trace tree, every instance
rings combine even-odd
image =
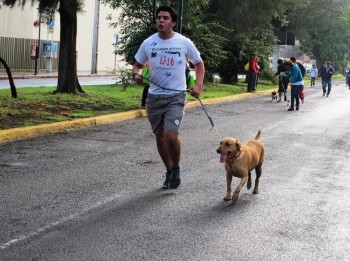
[[[236,82],[238,73],[243,70],[244,65],[248,60],[249,56],[253,53],[257,53],[264,63],[267,63],[269,54],[273,52],[273,45],[276,44],[277,38],[274,33],[273,21],[278,21],[285,24],[285,18],[284,14],[286,9],[284,0],[279,1],[275,0],[245,1],[231,0],[232,1],[222,0],[212,0],[210,4],[208,12],[213,16],[211,18],[231,30],[223,36],[230,41],[224,47],[229,54],[226,58],[221,61],[219,73],[224,83],[229,83]]]
[[[288,19],[290,21],[290,25],[300,42],[302,49],[302,51],[309,54],[317,60],[317,65],[319,66],[326,60],[332,61],[332,64],[339,69],[343,66],[348,63],[350,59],[349,43],[350,35],[350,0],[309,0],[307,1],[302,1],[289,6]]]
[[[5,60],[1,57],[0,56],[0,61],[3,65],[8,75],[8,77],[10,85],[11,90],[11,94],[13,98],[17,98],[17,92],[13,79],[11,71]]]
[[[139,0],[104,0],[103,2],[111,7],[111,9],[120,9],[121,11],[117,21],[113,21],[112,15],[110,15],[111,25],[120,28],[121,37],[118,50],[118,53],[123,56],[126,62],[130,64],[134,64],[134,56],[143,40],[155,32],[155,13],[158,6],[163,5],[168,5],[177,10],[179,5],[179,1]],[[227,53],[222,49],[226,39],[220,35],[220,32],[227,30],[214,21],[204,21],[208,0],[193,0],[191,1],[184,1],[182,34],[188,37],[193,41],[200,52],[205,64],[207,73],[214,72],[220,63],[220,60],[224,58]]]
[[[60,46],[58,72],[58,84],[55,93],[84,93],[79,83],[77,74],[76,55],[77,22],[77,12],[82,10],[83,0],[31,0],[31,3],[39,2],[39,12],[43,13],[46,12],[52,12],[57,10],[60,14],[60,21],[61,25],[60,36]],[[0,0],[2,4],[12,7],[17,3],[23,7],[27,1],[25,0]]]

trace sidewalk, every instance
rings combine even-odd
[[[57,78],[58,74],[57,70],[52,72],[46,72],[46,70],[40,70],[36,76],[34,70],[31,71],[11,71],[11,72],[13,79],[25,79],[46,78]],[[104,72],[99,72],[96,74],[91,74],[91,72],[87,71],[77,71],[78,77],[98,77],[113,76],[117,76],[117,75],[111,72],[103,71]],[[5,70],[0,70],[0,80],[7,80],[8,76]]]

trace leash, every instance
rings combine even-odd
[[[197,98],[200,103],[201,106],[209,120],[212,127],[210,130],[213,129],[215,130],[217,135],[220,137],[220,135],[214,124],[213,120],[212,119],[209,115],[204,105],[199,97]],[[145,80],[146,80],[162,89],[174,91],[185,92],[189,92],[189,89],[183,90],[176,90],[164,87],[159,85],[148,78],[143,76],[139,74],[138,75],[139,77]]]
[[[202,107],[210,122],[212,126],[212,128],[210,128],[215,130],[218,137],[220,137],[220,135],[217,129],[214,124],[212,119],[209,115],[205,107],[200,98],[197,98],[199,101]]]
[[[164,87],[159,85],[148,78],[143,76],[144,75],[137,74],[139,77],[147,81],[148,81],[153,84],[157,86],[162,89],[174,91],[182,92],[186,92],[190,91],[188,89],[184,90],[176,90]],[[133,73],[133,79],[134,77],[135,73],[134,75]]]

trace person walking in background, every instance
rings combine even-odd
[[[146,99],[148,94],[148,90],[150,86],[148,78],[149,80],[150,65],[148,60],[145,65],[142,69],[143,83],[144,86],[142,96],[140,109],[145,109],[146,107]]]
[[[326,62],[326,66],[323,70],[322,75],[322,82],[323,96],[325,96],[329,97],[331,91],[332,85],[332,76],[336,73],[334,69],[331,65],[331,62],[329,61]]]
[[[297,64],[295,64],[290,61],[284,63],[284,66],[288,68],[289,70],[288,74],[286,76],[282,76],[289,79],[291,83],[291,104],[289,109],[288,107],[288,111],[294,111],[294,105],[295,103],[295,110],[299,110],[300,101],[299,97],[300,91],[301,91],[304,84],[302,75],[300,70]]]
[[[150,63],[150,86],[147,98],[147,111],[148,119],[152,127],[152,131],[155,135],[158,152],[165,166],[166,170],[165,180],[163,184],[163,189],[176,188],[181,184],[180,171],[181,143],[179,136],[179,132],[183,117],[186,100],[186,62],[189,60],[194,66],[196,78],[196,84],[188,91],[193,97],[197,98],[201,95],[205,71],[204,63],[197,49],[191,40],[174,31],[177,21],[177,15],[171,7],[167,6],[160,6],[156,11],[156,27],[158,32],[152,35],[143,41],[135,56],[135,62],[132,69],[132,73],[136,83],[142,84],[142,77],[139,72],[148,60]]]
[[[274,77],[279,76],[279,83],[278,96],[278,100],[276,101],[280,102],[281,101],[282,93],[285,93],[287,90],[289,82],[289,80],[287,77],[283,77],[286,73],[287,70],[288,72],[288,68],[286,67],[285,66],[282,59],[278,59],[277,64],[278,64],[277,71],[274,75]]]
[[[293,65],[297,65],[299,67],[303,80],[306,74],[306,68],[299,62],[297,62],[295,57],[291,57],[290,60],[293,64]],[[304,103],[304,97],[305,99],[304,90],[304,84],[301,88],[299,95],[299,97],[301,101],[301,103]]]
[[[348,86],[350,90],[350,65],[347,65],[347,66],[344,71],[344,74],[346,82],[346,86]]]
[[[349,68],[349,70],[346,76],[346,78],[348,82],[349,90],[350,90],[350,68]],[[350,67],[350,66],[349,66]]]
[[[319,79],[320,77],[322,81],[322,85],[323,87],[323,83],[324,79],[323,76],[326,68],[327,66],[327,61],[323,61],[325,62],[320,66],[318,77]]]
[[[304,78],[306,74],[306,69],[299,61],[298,63],[295,57],[290,57],[290,61],[294,64],[296,64],[299,68],[301,72],[302,77]]]
[[[253,54],[249,60],[249,64],[248,79],[247,92],[252,92],[252,93],[256,92],[257,79],[259,71],[257,56],[256,54]]]
[[[315,87],[316,77],[318,76],[318,72],[317,68],[315,64],[313,64],[311,69],[310,72],[310,77],[311,81],[310,82],[311,88]]]

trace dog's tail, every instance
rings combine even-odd
[[[261,130],[258,130],[258,131],[255,138],[257,140],[260,138],[261,134]]]

